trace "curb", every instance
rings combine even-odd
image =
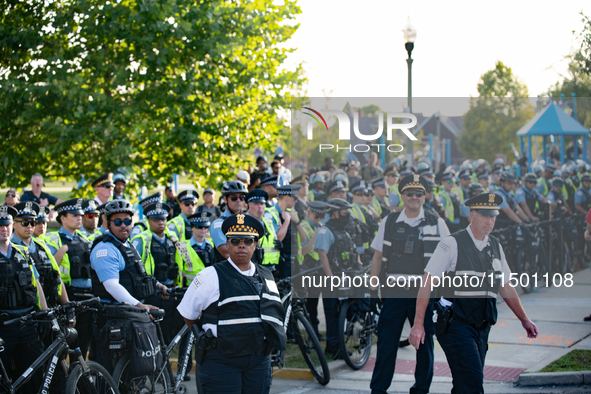
[[[573,371],[569,372],[559,372],[537,373],[520,374],[518,382],[518,386],[547,386],[574,385],[591,384],[591,371]]]
[[[315,379],[312,373],[309,369],[289,368],[285,368],[278,370],[275,366],[273,369],[273,378],[284,379],[303,380],[307,380],[311,381],[315,380]],[[338,371],[346,367],[346,362],[343,360],[335,360],[327,363],[328,365],[331,376]]]

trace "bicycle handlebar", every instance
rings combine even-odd
[[[26,323],[32,321],[39,321],[48,318],[52,319],[57,315],[67,315],[71,313],[71,311],[77,310],[90,304],[100,304],[100,297],[94,297],[90,299],[81,301],[71,301],[65,304],[52,308],[41,311],[33,311],[28,314],[10,320],[4,321],[3,325],[9,325],[18,322]]]

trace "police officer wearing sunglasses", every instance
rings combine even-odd
[[[188,217],[192,215],[196,212],[196,205],[200,195],[195,190],[185,190],[179,194],[177,198],[180,204],[181,214],[168,222],[167,227],[170,235],[174,235],[179,242],[189,240],[192,236],[191,226],[189,222]]]
[[[271,380],[271,368],[269,355],[271,348],[285,349],[286,337],[282,322],[284,314],[277,287],[271,273],[266,267],[250,262],[259,238],[264,232],[263,224],[252,216],[245,213],[228,216],[222,223],[222,231],[227,240],[226,244],[229,254],[229,258],[203,270],[194,278],[178,308],[189,328],[200,318],[201,329],[208,333],[207,346],[208,350],[202,360],[199,369],[199,379],[206,394],[245,393],[267,394],[270,390]]]
[[[248,190],[245,184],[240,181],[227,181],[222,188],[222,198],[225,204],[225,209],[221,216],[213,222],[210,230],[210,234],[215,247],[215,251],[216,261],[223,261],[229,257],[229,252],[227,247],[226,238],[222,230],[222,225],[225,219],[234,214],[241,212]]]
[[[449,235],[449,231],[444,221],[431,211],[423,208],[426,190],[429,186],[428,181],[418,174],[412,174],[405,177],[397,184],[403,203],[403,211],[393,212],[383,220],[371,245],[375,251],[371,267],[371,276],[379,276],[384,303],[378,324],[378,337],[376,362],[370,386],[374,394],[386,393],[394,376],[398,347],[403,327],[407,319],[412,323],[415,319],[416,299],[424,269],[437,244],[441,238]],[[427,305],[425,316],[425,344],[417,351],[417,366],[415,376],[415,384],[410,388],[410,393],[428,393],[433,376],[434,344],[433,340],[434,328],[432,320],[433,312],[432,302]],[[378,287],[371,288],[377,293]],[[396,283],[390,287],[386,283]]]

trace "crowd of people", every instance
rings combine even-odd
[[[195,190],[184,190],[177,194],[170,186],[133,204],[125,193],[126,177],[121,173],[104,174],[91,182],[97,197],[88,200],[75,198],[64,201],[42,191],[43,179],[39,173],[32,176],[31,189],[20,196],[11,188],[0,211],[0,259],[13,269],[1,271],[0,319],[8,320],[41,309],[98,295],[108,305],[130,304],[143,309],[164,309],[163,337],[168,343],[182,324],[198,324],[216,338],[198,371],[206,393],[227,392],[228,382],[243,387],[236,392],[250,393],[267,392],[270,385],[269,349],[285,347],[282,307],[274,280],[288,278],[295,272],[319,267],[318,275],[327,276],[366,267],[378,278],[425,274],[426,279],[459,270],[488,271],[482,264],[492,264],[497,274],[509,271],[501,245],[489,234],[494,228],[539,220],[543,211],[559,209],[564,214],[591,212],[591,175],[585,162],[567,163],[559,167],[552,163],[534,163],[532,171],[519,178],[500,154],[491,165],[481,159],[435,170],[429,160],[420,160],[415,167],[397,158],[382,169],[373,153],[362,167],[358,161],[346,160],[337,165],[328,157],[323,165],[293,178],[281,155],[275,156],[269,167],[267,157],[259,156],[254,167],[237,173],[235,178],[224,183],[218,201],[213,187],[202,190],[203,205],[197,205],[201,195]],[[458,392],[482,392],[482,371],[489,329],[496,321],[496,294],[502,294],[531,337],[537,336],[537,329],[524,312],[513,289],[498,282],[484,292],[488,312],[479,310],[483,305],[451,296],[446,303],[422,303],[418,287],[375,293],[365,307],[377,310],[378,299],[384,299],[378,327],[378,352],[371,387],[374,393],[385,393],[393,378],[398,343],[405,319],[415,322],[411,342],[418,348],[415,392],[427,392],[433,375],[433,309],[455,307],[456,323],[438,336],[450,364]],[[35,327],[0,326],[0,336],[6,341],[5,350],[0,355],[5,366],[14,366],[14,377],[23,372],[52,340],[51,334]],[[310,291],[307,306],[317,336],[326,342],[326,356],[336,359],[344,357],[338,345],[338,300],[322,290]],[[107,335],[95,312],[87,311],[75,317],[80,351],[112,371],[114,366]],[[471,362],[481,366],[479,371],[463,371],[452,355],[458,346],[471,346],[480,334]],[[323,336],[319,331],[318,301],[321,293],[327,329]],[[53,211],[61,227],[55,232],[46,232]],[[171,288],[186,288],[185,297],[168,297]],[[40,375],[31,377],[33,392],[39,387]],[[139,206],[144,219],[133,222]]]

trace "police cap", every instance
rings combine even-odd
[[[428,183],[427,179],[418,174],[414,174],[404,177],[398,184],[398,189],[400,193],[404,192],[406,190],[411,190],[409,189],[418,190],[422,190],[424,193],[428,187]]]
[[[13,207],[5,205],[1,205],[3,206],[0,206],[0,225],[4,226],[5,225],[9,225],[13,223],[13,218],[17,216],[18,211]]]
[[[92,182],[92,187],[113,187],[114,185],[113,177],[113,173],[109,173],[101,176]]]
[[[337,191],[347,191],[346,183],[341,180],[336,180],[329,183],[325,186],[325,191],[327,195],[329,195],[334,192]]]
[[[263,223],[251,215],[240,213],[227,217],[222,224],[222,231],[225,236],[229,238],[260,238],[264,233]]]
[[[203,211],[192,215],[187,218],[192,227],[205,228],[206,228],[210,227],[211,223],[210,218],[214,215],[210,212]]]
[[[39,208],[39,212],[36,219],[36,222],[48,222],[48,215],[50,211],[48,206],[40,206]]]
[[[142,207],[145,210],[147,206],[158,202],[162,202],[162,192],[158,192],[153,194],[139,201],[139,203]]]
[[[67,213],[71,213],[77,215],[84,215],[84,211],[82,209],[82,205],[84,202],[84,198],[75,198],[63,202],[55,206],[55,210],[58,214]]]
[[[39,205],[32,201],[28,201],[22,202],[14,205],[14,209],[16,209],[17,213],[16,217],[27,219],[35,219],[39,212]]]
[[[326,202],[326,212],[329,214],[333,212],[342,210],[346,209],[350,209],[353,207],[350,203],[343,199],[338,198],[334,198],[329,200]]]
[[[498,216],[500,207],[498,206],[503,202],[503,198],[499,195],[492,193],[484,193],[473,197],[465,201],[464,204],[470,208],[470,211],[475,211],[481,214],[488,216]]]
[[[320,201],[310,201],[312,202],[308,202],[308,204],[309,210],[320,215],[325,214],[326,210],[326,202]]]
[[[197,191],[193,190],[186,190],[178,194],[177,198],[179,202],[190,201],[194,201],[198,199],[199,199],[199,195]]]
[[[162,218],[166,219],[168,216],[170,209],[171,209],[169,205],[160,201],[147,205],[144,209],[144,215],[149,218]]]
[[[99,212],[97,208],[97,204],[98,205],[94,199],[88,199],[90,200],[85,200],[82,204],[82,209],[85,215],[86,214],[99,214]]]
[[[246,195],[246,202],[248,203],[257,202],[262,203],[266,202],[269,198],[269,197],[268,193],[264,190],[259,188],[253,190]]]

